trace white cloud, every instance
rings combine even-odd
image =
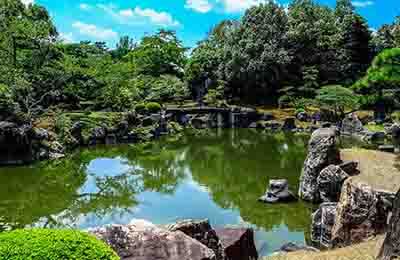
[[[22,3],[26,5],[33,4],[34,2],[34,0],[22,0]]]
[[[241,12],[251,7],[252,6],[258,5],[267,1],[264,0],[217,0],[222,3],[226,12],[234,13],[237,12]]]
[[[101,40],[105,40],[114,39],[118,37],[117,33],[110,29],[99,27],[93,24],[87,24],[79,21],[72,23],[72,27],[78,30],[81,35],[83,35],[91,37],[95,39]]]
[[[73,33],[71,32],[69,33],[60,33],[59,37],[63,42],[67,43],[71,43],[75,41],[73,35]]]
[[[90,10],[91,8],[92,10],[92,6],[90,5],[85,3],[81,3],[79,6],[80,9],[86,11]]]
[[[168,27],[173,27],[180,26],[180,23],[172,17],[172,15],[166,12],[159,12],[153,9],[147,8],[142,9],[142,8],[138,6],[132,9],[119,9],[113,5],[108,5],[98,4],[97,6],[102,9],[117,20],[119,23],[129,25],[136,25],[151,24],[159,26]]]
[[[352,3],[355,7],[359,7],[361,8],[374,5],[374,2],[372,1],[353,1]]]
[[[210,11],[213,7],[213,5],[207,0],[186,0],[185,8],[194,10],[194,11],[202,13],[206,13]]]

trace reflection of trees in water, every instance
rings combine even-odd
[[[128,212],[138,203],[135,198],[136,194],[145,190],[150,190],[165,193],[173,193],[180,179],[184,177],[183,162],[176,157],[174,151],[162,149],[156,146],[152,149],[133,149],[128,146],[116,146],[114,147],[99,147],[91,149],[85,149],[75,153],[64,160],[50,162],[38,164],[30,167],[2,168],[0,174],[0,230],[8,228],[19,228],[37,223],[49,227],[56,227],[71,223],[76,223],[80,217],[89,214],[101,217],[111,213],[115,210],[122,212]],[[115,176],[88,176],[87,171],[90,162],[98,158],[120,158],[121,162],[131,166],[127,172],[122,172]],[[88,178],[93,178],[94,190],[86,191],[82,189],[88,181]]]
[[[196,181],[208,187],[215,202],[225,208],[239,208],[242,217],[245,221],[270,230],[274,227],[283,223],[287,225],[291,231],[304,231],[304,227],[309,227],[311,211],[300,203],[276,205],[265,205],[256,201],[265,191],[267,182],[271,178],[287,178],[292,186],[292,190],[296,191],[299,177],[305,156],[306,138],[278,135],[274,136],[266,135],[259,135],[246,131],[235,133],[234,141],[228,136],[218,139],[218,142],[211,140],[207,143],[199,144],[191,143],[186,157],[191,169],[193,177]]]
[[[298,179],[305,155],[306,138],[280,135],[271,136],[245,131],[222,131],[222,135],[209,135],[201,137],[186,135],[171,141],[166,140],[148,145],[98,147],[79,151],[64,160],[45,163],[29,167],[8,168],[0,169],[0,231],[3,221],[8,226],[16,228],[37,223],[51,227],[55,227],[70,223],[77,223],[81,217],[92,213],[99,218],[115,212],[128,212],[137,205],[136,194],[145,191],[151,191],[172,194],[185,177],[185,171],[191,171],[194,180],[208,187],[214,201],[223,208],[238,208],[244,220],[269,230],[273,227],[284,223],[292,230],[303,231],[304,227],[309,225],[311,211],[299,203],[284,205],[264,205],[256,201],[265,191],[267,181],[271,178],[288,178],[294,191],[297,189]],[[121,163],[127,164],[126,171],[116,175],[110,174],[105,176],[87,175],[89,163],[98,158],[119,159]],[[85,191],[84,186],[89,182],[95,183],[95,189]]]

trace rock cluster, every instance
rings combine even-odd
[[[390,212],[394,194],[387,192],[382,192],[375,190],[369,186],[353,179],[349,178],[344,184],[340,200],[337,207],[336,219],[335,224],[332,229],[332,245],[335,247],[342,247],[361,242],[370,237],[385,233],[387,226],[387,220]]]
[[[127,225],[114,225],[88,230],[94,235],[108,244],[115,250],[122,260],[226,260],[255,260],[259,258],[254,243],[254,235],[252,230],[246,228],[213,230],[207,220],[199,221],[188,220],[169,225],[165,228],[156,226],[151,223],[141,220],[135,220]]]
[[[336,145],[336,131],[332,128],[323,128],[317,130],[313,133],[309,142],[309,150],[305,161],[300,180],[299,196],[304,200],[312,202],[318,202],[321,200],[318,186],[318,177],[321,171],[326,167],[332,164],[336,164],[340,163],[340,158],[339,151]]]

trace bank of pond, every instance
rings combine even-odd
[[[77,150],[63,159],[38,163],[26,166],[0,168],[0,231],[28,227],[67,228],[86,229],[109,224],[127,224],[133,219],[145,219],[156,224],[165,224],[187,219],[209,219],[212,227],[252,227],[255,231],[256,246],[260,256],[268,256],[286,243],[291,242],[301,245],[308,244],[310,237],[311,215],[316,206],[301,201],[285,204],[263,204],[257,200],[264,193],[270,179],[287,179],[291,190],[297,191],[302,167],[307,153],[308,134],[273,134],[259,133],[250,129],[216,129],[201,135],[185,134],[172,137],[165,137],[151,143],[126,145],[98,146]]]

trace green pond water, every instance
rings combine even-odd
[[[190,134],[172,138],[166,138],[147,145],[126,145],[98,147],[77,151],[63,160],[36,164],[32,166],[0,168],[0,230],[36,226],[58,228],[76,228],[83,229],[112,223],[127,224],[133,219],[145,219],[157,224],[165,224],[184,219],[209,219],[213,227],[244,226],[254,227],[257,247],[261,256],[269,255],[283,244],[289,242],[305,244],[309,237],[312,206],[301,202],[286,204],[269,205],[256,201],[265,192],[268,181],[273,178],[285,178],[289,180],[292,190],[296,192],[298,188],[299,177],[306,153],[308,136],[280,135],[267,135],[244,129],[242,130],[216,130],[207,135],[195,136]]]

